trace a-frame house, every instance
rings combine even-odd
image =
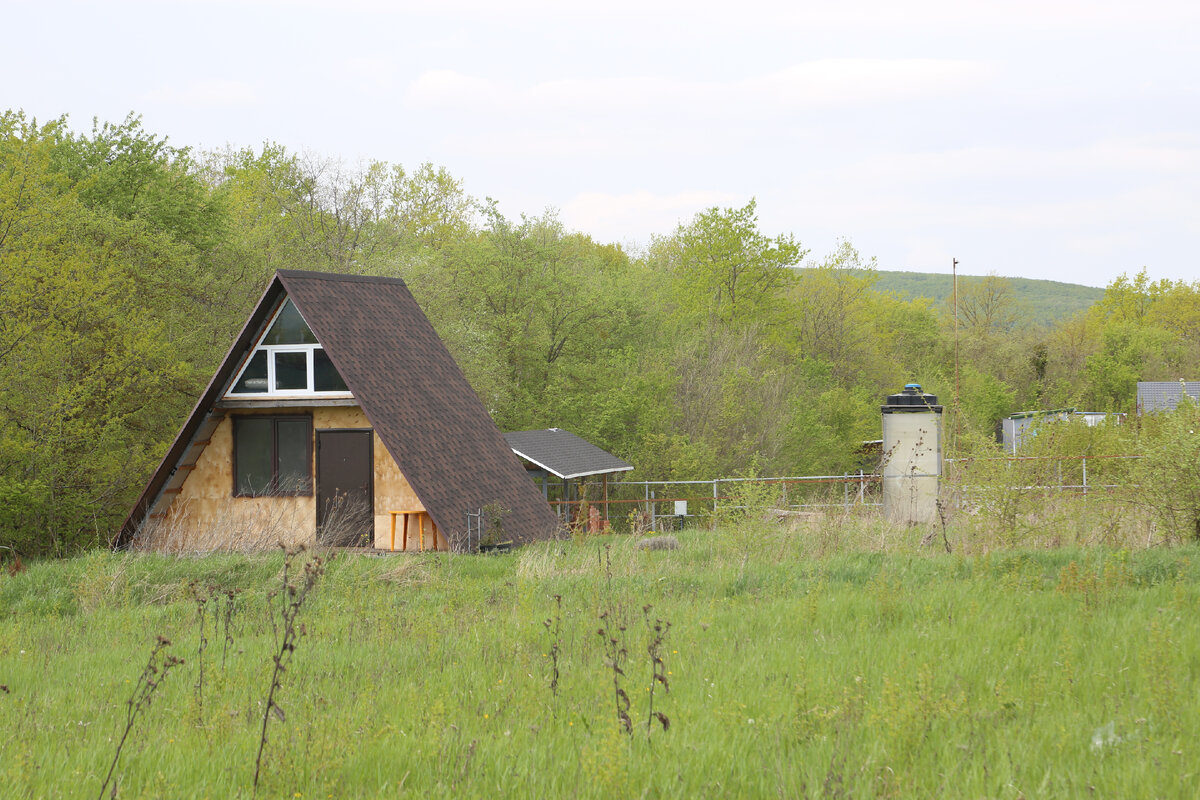
[[[401,279],[281,270],[277,272],[115,539],[114,544],[182,550],[264,546],[275,542],[347,544],[387,549],[470,549],[472,530],[500,509],[504,537],[519,543],[555,535],[559,523]]]

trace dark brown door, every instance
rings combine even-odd
[[[372,546],[374,518],[373,507],[372,431],[368,429],[337,430],[316,430],[316,490],[318,542],[330,546]]]

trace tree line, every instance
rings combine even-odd
[[[914,379],[949,403],[955,392],[955,350],[958,354],[956,448],[985,448],[999,418],[1016,410],[1075,406],[1092,410],[1130,411],[1137,381],[1200,376],[1200,284],[1152,280],[1143,272],[1114,281],[1094,307],[1060,322],[1038,322],[1023,311],[1006,280],[995,276],[960,283],[957,329],[950,305],[877,291],[877,263],[843,241],[831,253],[813,254],[791,235],[763,232],[754,200],[739,208],[708,208],[634,252],[566,228],[553,211],[513,219],[465,191],[462,180],[429,162],[412,168],[380,161],[354,165],[268,143],[258,148],[195,151],[146,130],[137,116],[74,133],[63,118],[41,123],[13,110],[0,115],[0,542],[28,554],[60,554],[108,542],[277,267],[403,277],[502,430],[564,427],[632,462],[644,479],[689,479],[746,473],[803,474],[840,472],[856,466],[861,442],[878,438],[881,398]]]

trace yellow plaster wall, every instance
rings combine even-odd
[[[157,549],[189,551],[216,549],[262,549],[278,545],[312,544],[316,537],[316,497],[234,497],[232,493],[232,423],[230,415],[221,421],[190,474],[149,538]],[[381,549],[391,549],[391,510],[424,510],[413,489],[387,451],[377,433],[373,433],[374,547]],[[360,407],[318,407],[288,411],[311,411],[314,429],[359,429],[372,427]],[[419,524],[416,516],[411,517],[408,550],[416,552]],[[428,547],[434,545],[431,517],[422,513]],[[280,413],[278,409],[240,410],[236,414]],[[395,549],[401,549],[402,516],[397,523]],[[437,536],[437,549],[448,548],[443,537]]]

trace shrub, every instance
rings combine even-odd
[[[1134,468],[1132,491],[1135,499],[1150,509],[1166,541],[1200,540],[1200,406],[1187,399],[1187,395],[1174,412],[1153,414],[1146,418],[1139,444],[1141,458]]]

